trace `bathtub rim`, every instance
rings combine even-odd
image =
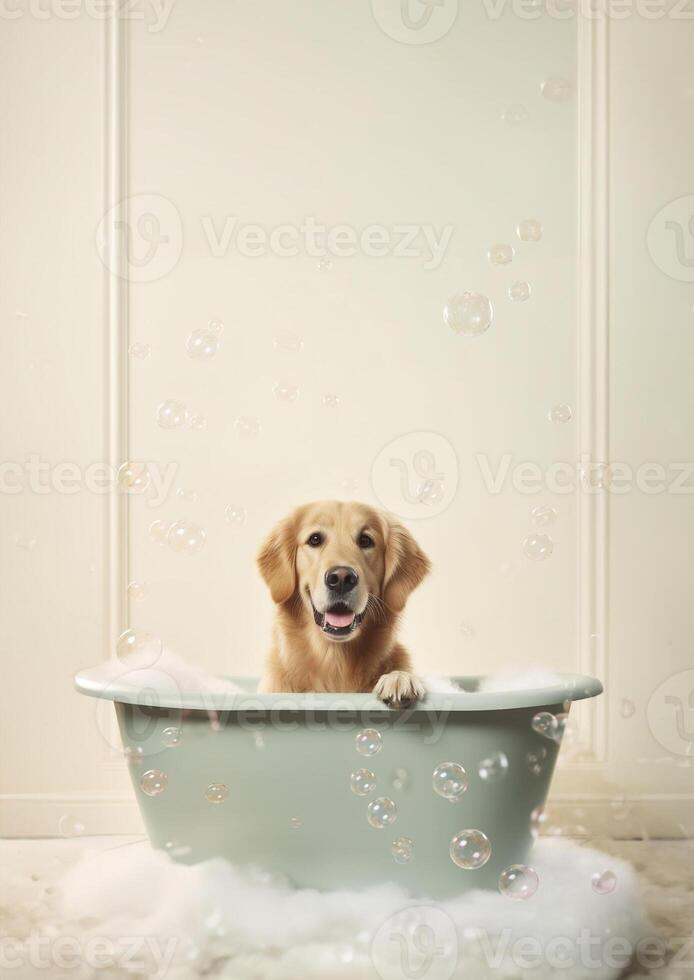
[[[148,707],[187,710],[224,711],[280,710],[303,711],[393,711],[372,695],[343,692],[294,694],[290,693],[257,694],[253,689],[260,678],[220,675],[224,680],[248,688],[238,693],[180,688],[174,677],[165,671],[157,671],[156,665],[148,670],[124,670],[118,677],[105,675],[103,666],[79,671],[74,678],[75,689],[81,694],[99,699]],[[431,711],[468,712],[510,710],[548,706],[582,700],[600,695],[603,691],[602,682],[590,676],[572,673],[556,673],[559,683],[505,691],[430,692],[423,700],[410,707],[407,711]],[[443,678],[472,685],[487,675],[457,675]],[[156,684],[157,676],[166,678],[166,684]]]

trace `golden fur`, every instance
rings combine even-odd
[[[260,549],[257,563],[276,605],[272,644],[259,690],[265,692],[373,692],[388,704],[399,707],[422,697],[426,692],[411,668],[410,656],[395,637],[398,619],[412,590],[421,582],[431,565],[408,530],[384,513],[362,503],[327,501],[303,505],[277,524]],[[362,618],[349,636],[336,639],[326,634],[313,615],[323,616],[330,600],[324,581],[328,568],[347,565],[358,573],[359,581],[349,598]]]

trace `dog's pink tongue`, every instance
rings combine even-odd
[[[325,623],[335,628],[340,628],[352,625],[355,616],[354,612],[342,613],[331,612],[329,611],[325,613]]]

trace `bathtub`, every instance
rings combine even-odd
[[[232,694],[182,690],[168,678],[160,685],[150,672],[134,671],[105,681],[98,671],[84,671],[76,676],[76,688],[85,695],[113,701],[137,800],[151,843],[184,863],[221,856],[240,866],[253,866],[284,875],[298,886],[321,889],[354,888],[392,881],[421,896],[446,897],[474,888],[495,889],[503,869],[529,860],[536,814],[546,800],[559,748],[560,735],[545,714],[562,715],[574,701],[601,694],[600,681],[579,675],[559,675],[553,686],[491,693],[478,691],[479,677],[455,678],[461,692],[433,694],[409,710],[392,711],[368,694],[257,695],[250,679],[233,679],[242,691]],[[468,784],[458,771],[433,773],[443,763],[455,763],[464,769]],[[459,838],[460,833],[473,830],[485,835]]]

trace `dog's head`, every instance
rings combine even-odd
[[[409,594],[421,581],[429,569],[429,562],[410,533],[384,513],[361,503],[328,501],[301,506],[278,524],[264,543],[258,557],[259,567],[275,602],[297,612],[303,608],[309,613],[318,629],[333,641],[351,640],[369,619],[381,621],[386,613],[400,613]]]

